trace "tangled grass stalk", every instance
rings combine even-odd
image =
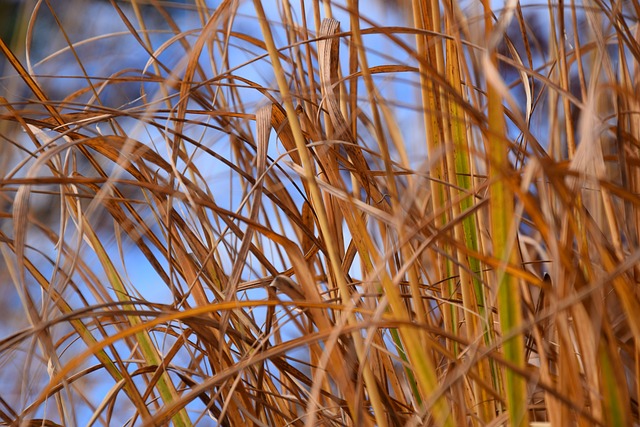
[[[640,363],[640,194],[639,2],[524,3],[458,2],[450,0],[325,1],[56,2],[13,2],[13,30],[0,38],[4,71],[0,80],[1,196],[1,257],[0,424],[13,426],[136,425],[374,426],[639,425]]]

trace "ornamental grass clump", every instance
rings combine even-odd
[[[15,426],[133,425],[306,426],[564,426],[639,425],[640,327],[640,37],[638,0],[621,3],[507,3],[407,0],[388,2],[329,1],[57,2],[13,2],[13,30],[0,38],[4,72],[0,81],[2,307],[0,350],[0,424]]]

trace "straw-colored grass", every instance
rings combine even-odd
[[[323,1],[55,2],[18,2],[13,38],[0,40],[6,68],[0,81],[2,314],[0,349],[0,426],[125,425],[316,426],[552,426],[639,425],[640,363],[640,2],[507,3],[440,1]]]

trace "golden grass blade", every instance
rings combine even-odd
[[[492,181],[490,190],[491,200],[490,206],[492,243],[495,256],[504,264],[515,261],[514,241],[515,235],[513,190],[510,182],[510,167],[508,159],[509,148],[505,135],[505,119],[502,101],[505,96],[504,89],[496,70],[496,58],[493,46],[489,46],[483,61],[487,75],[487,94],[488,126],[485,145],[489,164],[489,176]],[[512,330],[519,328],[522,323],[522,309],[520,285],[513,276],[500,267],[495,273],[497,301],[501,330],[504,335],[510,334]],[[511,426],[528,426],[528,417],[526,380],[514,371],[507,369],[505,373],[505,391],[510,422]],[[521,334],[503,341],[504,354],[506,360],[521,368],[526,366],[524,355],[524,339]],[[485,33],[489,41],[494,36],[490,2],[484,1],[483,5],[485,12]]]

